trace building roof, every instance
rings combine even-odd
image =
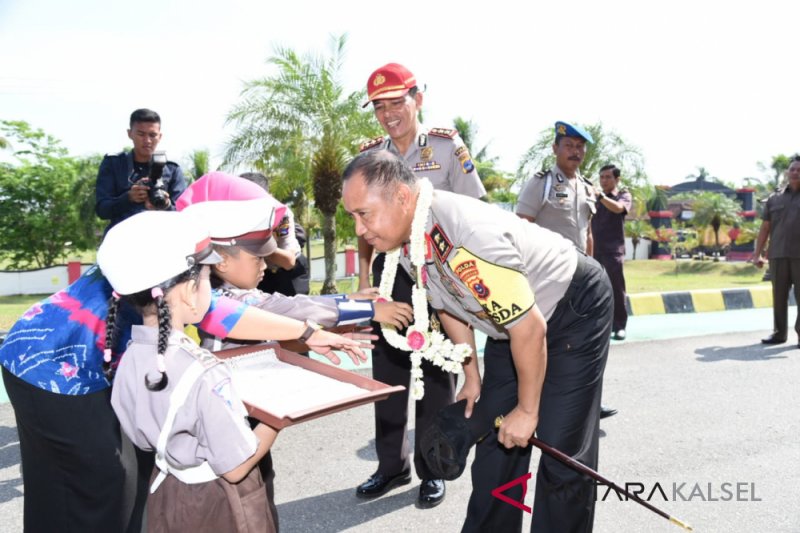
[[[715,181],[708,181],[704,175],[699,175],[696,180],[683,182],[670,188],[666,192],[667,196],[672,196],[681,193],[693,192],[697,191],[706,192],[717,192],[732,197],[736,196],[735,190]]]

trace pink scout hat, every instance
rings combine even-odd
[[[185,210],[194,216],[203,219],[210,229],[210,234],[214,243],[218,244],[239,246],[254,255],[263,256],[273,253],[278,247],[272,233],[286,213],[287,208],[256,184],[246,179],[221,172],[210,172],[193,183],[181,194],[176,203],[176,209],[180,211]]]

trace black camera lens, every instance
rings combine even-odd
[[[164,188],[163,184],[160,180],[156,184],[152,185],[148,191],[149,201],[155,209],[162,210],[169,208],[169,195]]]

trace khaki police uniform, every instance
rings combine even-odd
[[[486,193],[466,147],[454,129],[428,128],[418,124],[416,139],[404,155],[400,153],[390,137],[379,137],[363,144],[360,151],[386,149],[403,158],[416,176],[429,178],[434,188],[476,198],[484,197]],[[372,351],[373,376],[376,380],[392,385],[402,385],[407,389],[375,404],[376,450],[379,460],[378,473],[391,476],[409,468],[409,447],[407,435],[408,409],[408,391],[411,367],[408,353],[390,346],[381,335],[380,323],[373,323],[374,332],[381,336]],[[455,376],[433,365],[428,361],[422,361],[425,396],[415,403],[415,423],[414,464],[417,476],[423,481],[434,478],[423,458],[420,446],[420,438],[439,410],[455,400]],[[411,304],[412,279],[399,268],[392,294],[392,300]],[[374,285],[379,286],[384,264],[385,254],[376,255],[372,265]]]
[[[166,390],[155,392],[145,388],[145,378],[158,379],[156,360],[158,333],[156,328],[135,325],[132,330],[132,340],[117,370],[112,395],[112,405],[123,429],[135,445],[144,450],[156,450],[165,425],[172,423],[166,435],[163,457],[170,472],[166,477],[159,476],[159,466],[154,471],[154,481],[162,477],[148,498],[148,531],[275,531],[267,506],[266,491],[258,469],[253,469],[243,483],[232,485],[220,477],[242,464],[256,452],[258,441],[246,420],[247,412],[232,386],[230,371],[207,351],[200,348],[181,332],[172,331],[166,354],[166,367],[169,380]],[[183,377],[196,361],[204,367],[192,385],[172,420],[167,417]],[[251,521],[236,513],[235,508],[243,506],[256,513],[249,516]],[[184,473],[179,470],[193,468],[192,473]]]
[[[429,178],[435,189],[449,191],[476,198],[480,198],[486,195],[486,191],[479,177],[467,148],[459,136],[456,130],[447,128],[434,128],[428,129],[418,124],[418,133],[415,141],[404,154],[399,152],[391,138],[381,136],[361,145],[361,151],[376,149],[386,149],[404,159],[416,176]]]
[[[591,182],[579,175],[573,179],[567,178],[565,173],[557,167],[535,176],[524,185],[518,197],[517,214],[535,218],[535,223],[558,233],[573,242],[578,249],[586,251],[587,234],[590,227],[590,220],[595,211],[596,200]]]
[[[790,287],[794,287],[795,300],[800,304],[800,192],[793,193],[791,187],[787,186],[782,191],[772,194],[768,199],[761,219],[770,222],[770,229],[768,249],[769,266],[772,277],[774,327],[774,337],[786,339],[788,327],[788,301]],[[799,312],[794,328],[800,338],[800,314]]]
[[[505,415],[517,405],[517,382],[508,331],[536,305],[547,320],[547,367],[541,398],[537,437],[594,469],[597,465],[602,378],[608,353],[612,303],[611,287],[600,265],[580,252],[564,238],[498,207],[436,190],[426,228],[433,250],[427,265],[429,301],[434,308],[444,310],[489,336],[484,352],[484,373],[480,402],[492,412]],[[492,496],[492,490],[528,473],[531,447],[506,450],[493,433],[478,445],[472,469],[473,488],[463,531],[520,531],[523,512]],[[542,456],[535,479],[536,487],[532,519],[532,532],[586,532],[592,529],[595,489],[591,481],[549,457]],[[521,485],[504,493],[514,500],[521,501]],[[412,271],[409,257],[400,258],[405,270]]]

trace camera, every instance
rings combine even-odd
[[[170,204],[169,195],[164,184],[162,177],[163,169],[167,162],[166,152],[160,151],[155,151],[152,156],[148,168],[148,175],[142,178],[137,182],[148,186],[148,199],[153,208],[159,210],[164,210],[168,208]]]

